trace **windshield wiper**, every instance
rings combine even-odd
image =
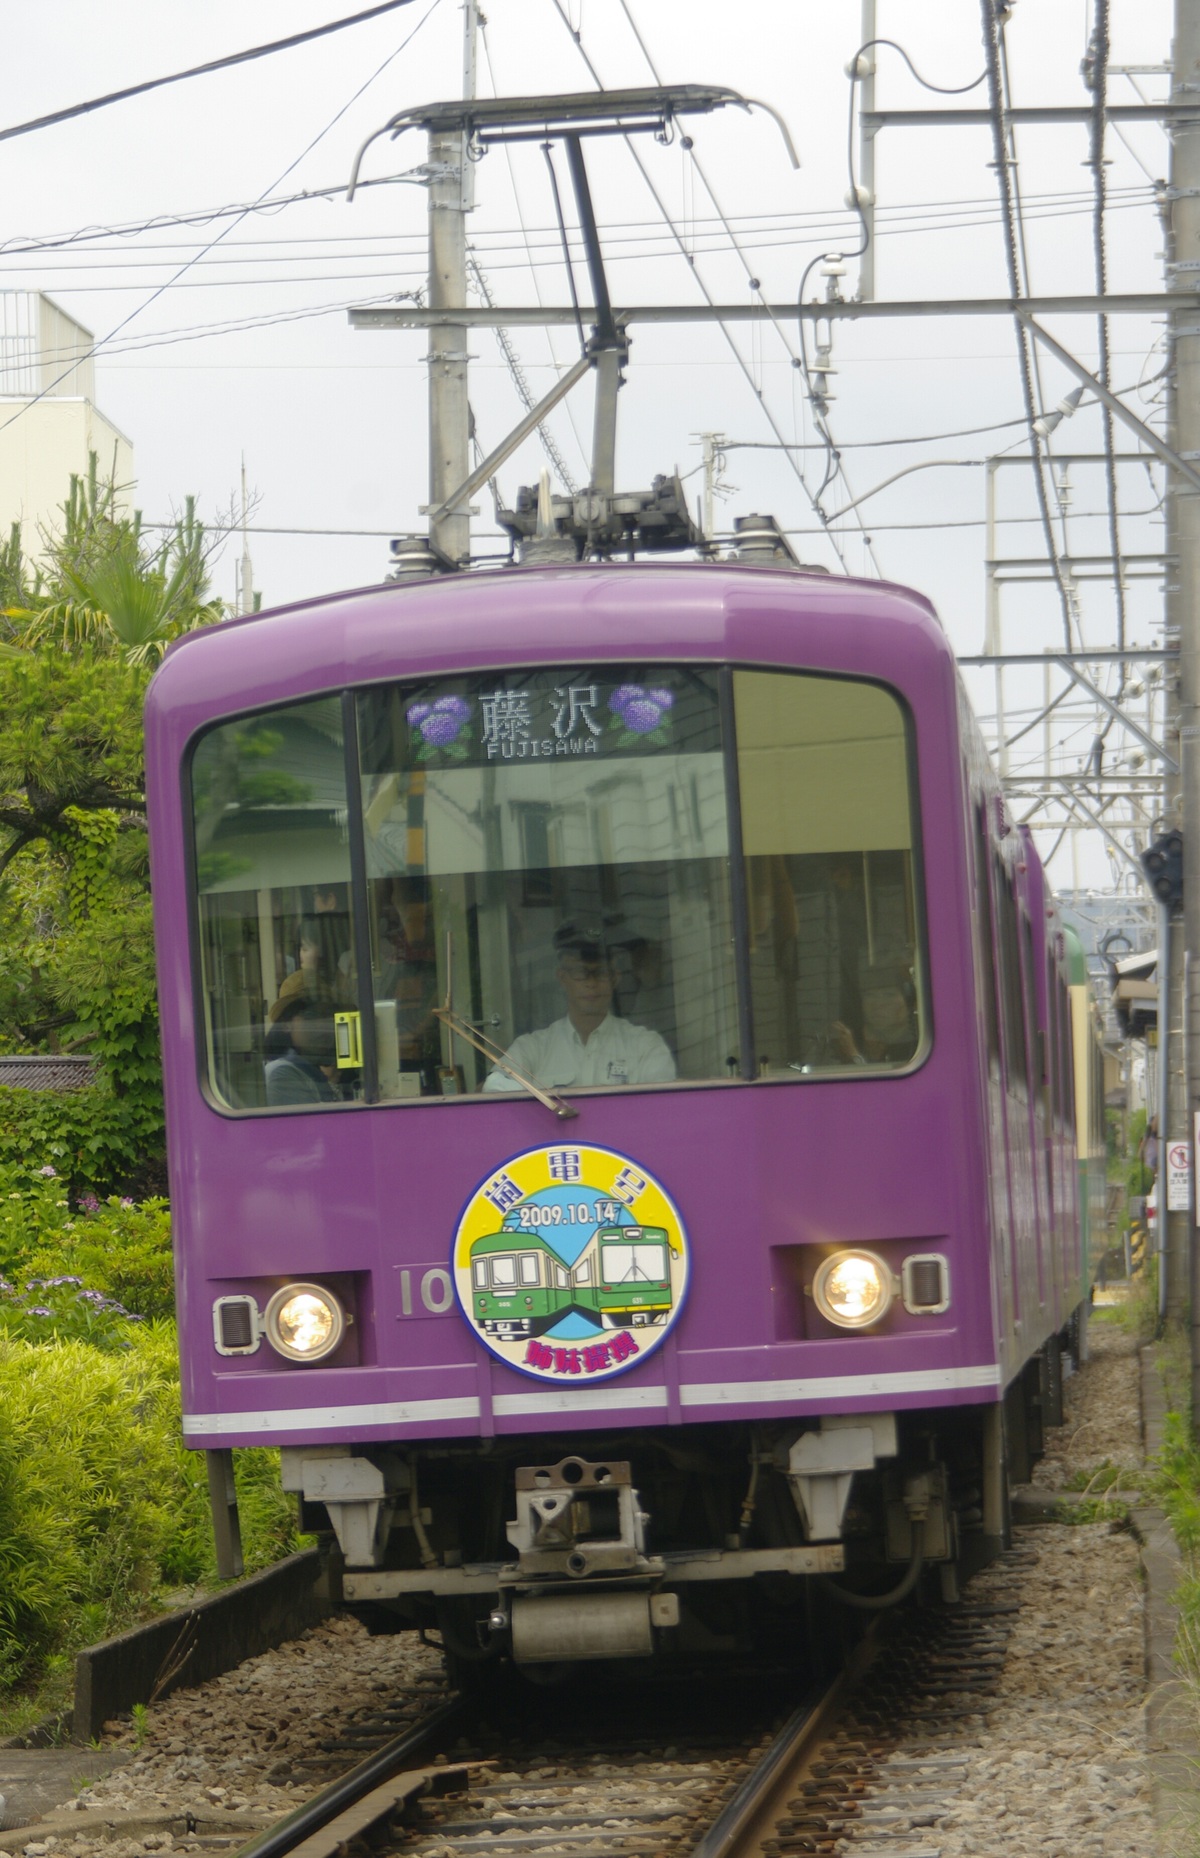
[[[456,1013],[452,1004],[452,935],[447,931],[447,992],[443,1007],[433,1009],[435,1016],[487,1058],[560,1119],[565,1120],[578,1117],[578,1109],[554,1092],[541,1086],[510,1059],[506,1053],[485,1035]]]

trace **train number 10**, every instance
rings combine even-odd
[[[398,1267],[400,1283],[400,1314],[404,1317],[439,1316],[448,1312],[454,1304],[454,1292],[450,1273],[442,1266],[418,1267]]]

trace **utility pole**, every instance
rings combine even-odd
[[[875,294],[874,263],[875,185],[875,128],[867,126],[867,120],[875,112],[875,76],[877,65],[875,0],[861,0],[860,45],[870,47],[861,54],[858,68],[860,137],[857,201],[852,193],[846,203],[852,207],[856,205],[862,217],[865,248],[859,258],[859,279],[857,296],[860,301],[871,301]]]
[[[703,494],[701,513],[701,524],[704,535],[711,539],[715,533],[715,495],[725,462],[723,448],[725,433],[704,432],[697,435],[702,442]]]
[[[429,332],[429,502],[432,546],[455,564],[466,561],[470,552],[470,506],[439,516],[433,515],[470,474],[470,416],[468,396],[468,331],[458,324],[433,322]],[[466,308],[466,218],[474,203],[474,166],[468,159],[468,136],[465,130],[434,128],[429,135],[429,305],[432,312]],[[463,99],[475,97],[478,0],[463,0],[464,28]]]
[[[1169,589],[1166,644],[1179,640],[1180,688],[1177,709],[1184,851],[1184,913],[1182,947],[1171,965],[1171,993],[1184,1009],[1178,1016],[1183,1034],[1179,1056],[1168,1064],[1172,1079],[1187,1066],[1183,1089],[1172,1090],[1170,1137],[1186,1142],[1192,1158],[1192,1204],[1196,1204],[1193,1121],[1200,1104],[1200,974],[1195,956],[1200,947],[1200,492],[1173,473],[1168,502]],[[1169,202],[1168,291],[1193,283],[1200,258],[1200,125],[1190,113],[1173,123]],[[1200,451],[1200,319],[1181,308],[1171,311],[1173,448],[1194,459]],[[1169,1294],[1171,1311],[1181,1314],[1191,1301],[1193,1426],[1200,1420],[1200,1253],[1191,1209],[1168,1216],[1168,1267],[1179,1259],[1179,1296]],[[1194,103],[1200,96],[1200,11],[1192,0],[1175,0],[1171,103]],[[1165,1156],[1160,1140],[1160,1220],[1164,1198]]]
[[[248,505],[245,462],[243,454],[241,466],[241,511],[242,553],[238,571],[238,588],[237,609],[240,616],[254,612],[256,599],[253,581],[253,570],[249,547],[247,523]]]

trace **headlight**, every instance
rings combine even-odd
[[[345,1333],[347,1318],[337,1297],[325,1287],[309,1283],[291,1283],[275,1292],[267,1305],[263,1321],[268,1343],[288,1360],[310,1363],[324,1359],[338,1347]]]
[[[892,1273],[884,1262],[873,1254],[863,1251],[842,1251],[834,1254],[822,1262],[815,1275],[811,1292],[819,1310],[826,1319],[840,1327],[855,1329],[865,1328],[882,1319],[895,1295],[895,1281]]]

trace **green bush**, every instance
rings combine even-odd
[[[22,1172],[0,1168],[0,1275],[18,1291],[66,1278],[78,1279],[77,1291],[97,1292],[122,1305],[128,1313],[147,1318],[170,1317],[174,1312],[169,1210],[165,1201],[155,1198],[138,1203],[113,1195],[103,1201],[89,1192],[72,1203],[62,1178],[48,1162],[27,1178]]]
[[[204,1456],[182,1444],[168,1207],[164,1201],[69,1196],[55,1167],[45,1162],[32,1172],[0,1168],[0,1735],[66,1700],[72,1652],[152,1613],[172,1590],[216,1581]],[[280,1487],[277,1451],[238,1450],[235,1468],[246,1569],[267,1566],[300,1546],[293,1506]]]
[[[171,1589],[215,1580],[204,1457],[182,1445],[174,1326],[164,1322],[129,1326],[122,1347],[110,1352],[78,1339],[36,1344],[0,1337],[0,1726],[13,1713],[1,1704],[5,1690],[32,1691],[75,1650],[144,1617]],[[247,1569],[266,1566],[298,1547],[293,1510],[280,1488],[276,1452],[239,1451],[235,1461]]]
[[[112,1195],[103,1204],[91,1195],[84,1196],[73,1215],[56,1234],[27,1247],[23,1255],[27,1274],[49,1280],[64,1275],[76,1276],[82,1284],[124,1306],[131,1315],[154,1319],[174,1316],[174,1291],[169,1208],[164,1200],[152,1199],[138,1203]]]
[[[113,1090],[106,1074],[84,1089],[62,1092],[29,1090],[7,1087],[0,1091],[0,1178],[11,1174],[18,1183],[29,1184],[44,1164],[53,1165],[73,1194],[91,1191],[100,1195],[132,1188],[138,1195],[163,1188],[161,1097],[135,1103]]]

